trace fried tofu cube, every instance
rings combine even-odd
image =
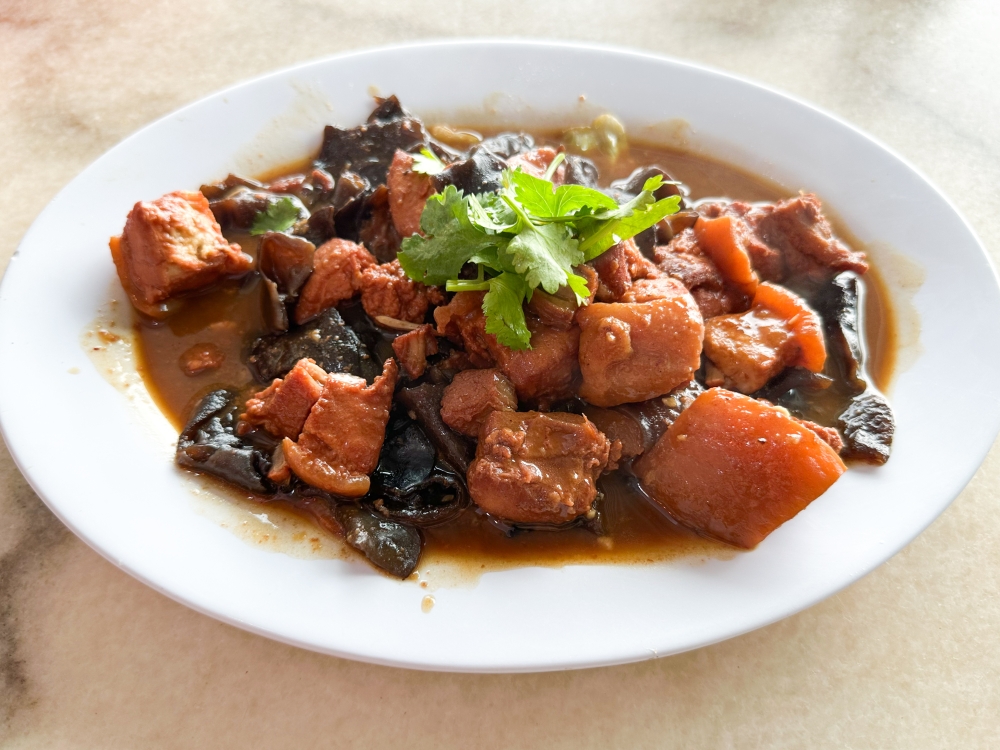
[[[251,269],[254,260],[241,250],[240,246],[225,239],[205,197],[199,192],[175,191],[153,201],[136,203],[129,214],[122,235],[110,239],[111,252],[122,284],[136,308],[148,314],[157,315],[160,304],[179,294],[209,285],[226,276],[243,274]]]

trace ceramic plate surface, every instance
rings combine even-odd
[[[968,372],[1000,370],[1000,297],[993,269],[974,234],[945,198],[903,160],[857,130],[799,101],[733,77],[677,61],[619,50],[560,44],[516,42],[456,42],[373,50],[322,60],[259,78],[201,100],[139,131],[96,161],[53,199],[25,236],[0,287],[0,424],[16,462],[39,495],[73,531],[125,571],[186,605],[239,627],[318,651],[390,665],[461,671],[531,671],[621,663],[683,651],[743,633],[797,612],[846,586],[895,554],[941,513],[969,480],[994,440],[1000,421],[1000,393],[991,389],[948,390],[947,408],[927,409],[959,361]],[[171,464],[175,434],[164,418],[110,385],[81,348],[81,333],[108,299],[115,277],[107,246],[133,204],[176,189],[191,189],[235,171],[254,173],[316,152],[323,123],[353,126],[368,116],[372,91],[397,94],[406,107],[426,118],[481,119],[485,111],[501,122],[588,121],[598,110],[616,113],[633,133],[666,120],[687,121],[691,143],[790,187],[817,192],[864,244],[896,251],[875,256],[890,277],[895,264],[922,269],[925,280],[908,303],[919,318],[919,342],[890,392],[898,421],[892,459],[881,469],[853,468],[824,495],[751,552],[705,562],[516,569],[485,574],[476,585],[438,589],[431,613],[420,610],[425,589],[376,574],[361,561],[294,557],[249,544],[194,507],[190,479]]]

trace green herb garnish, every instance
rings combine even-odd
[[[445,170],[446,166],[431,150],[425,147],[421,150],[419,154],[413,154],[413,160],[412,171],[431,176],[437,175],[441,173]]]
[[[300,214],[298,205],[291,198],[285,197],[277,201],[269,204],[265,210],[256,213],[250,231],[250,235],[259,235],[269,231],[282,232],[290,228],[298,219]]]
[[[614,245],[635,236],[679,209],[680,196],[673,196],[657,201],[653,194],[664,183],[659,175],[647,180],[640,195],[622,205],[603,193],[577,184],[555,187],[549,179],[535,177],[518,169],[503,171],[503,188],[497,193],[467,196],[451,185],[428,199],[420,219],[424,236],[416,235],[404,239],[398,257],[403,270],[415,280],[434,285],[445,284],[448,291],[487,291],[483,303],[487,332],[495,334],[500,343],[512,349],[530,349],[530,335],[522,307],[538,287],[552,295],[565,285],[574,292],[578,305],[585,305],[590,293],[585,279],[573,271],[573,267],[595,258]],[[459,279],[459,273],[468,262],[477,264],[477,279]],[[554,161],[545,176],[553,175],[559,161]]]

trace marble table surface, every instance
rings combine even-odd
[[[747,635],[690,653],[628,666],[554,674],[486,676],[417,673],[327,657],[273,642],[204,617],[149,589],[105,561],[61,525],[31,490],[0,443],[0,746],[6,748],[371,747],[476,747],[894,748],[995,747],[1000,733],[1000,457],[996,449],[950,509],[902,553],[852,587],[801,614]],[[52,196],[90,162],[133,130],[191,100],[270,69],[351,49],[426,38],[505,34],[611,43],[686,58],[755,79],[810,100],[865,129],[909,159],[950,196],[996,258],[1000,253],[1000,54],[1000,10],[992,0],[785,0],[594,2],[468,2],[305,0],[0,0],[0,268],[6,265],[25,231]],[[928,403],[946,409],[947,394],[928,394]]]

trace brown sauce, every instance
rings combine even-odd
[[[734,554],[733,547],[702,538],[676,524],[617,473],[601,479],[607,535],[600,537],[582,527],[558,531],[524,531],[508,537],[472,507],[449,523],[423,530],[425,544],[421,566],[447,560],[486,571],[526,565],[554,565],[613,562],[650,562],[681,557],[718,557]],[[143,319],[136,323],[138,369],[154,401],[179,431],[198,401],[208,392],[224,387],[241,389],[248,396],[258,389],[243,361],[253,339],[266,332],[261,310],[261,284],[256,273],[242,280],[229,281],[187,298],[185,306],[164,322]],[[689,188],[691,201],[720,196],[749,202],[776,201],[795,195],[792,191],[735,167],[697,154],[633,143],[628,153],[615,162],[590,155],[600,170],[602,184],[627,176],[637,167],[656,163]],[[887,295],[876,268],[862,278],[867,377],[883,392],[888,388],[895,363],[896,337],[894,319]],[[193,376],[183,374],[178,360],[192,345],[214,343],[226,357],[221,368]],[[830,425],[845,405],[846,391],[833,386],[816,397],[809,419]],[[227,233],[228,238],[256,257],[257,238],[241,233]],[[305,160],[259,176],[262,181],[303,170],[310,162]],[[834,217],[830,218],[838,235],[856,248],[864,249]],[[239,498],[248,498],[245,492],[213,480],[210,485]]]

